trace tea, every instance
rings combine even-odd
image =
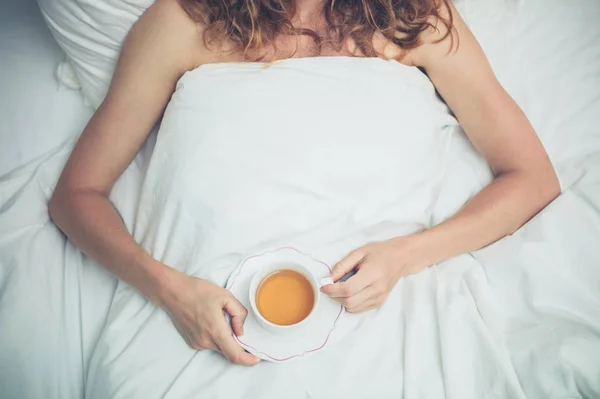
[[[295,271],[286,269],[276,271],[266,276],[261,282],[256,292],[256,306],[263,317],[270,322],[279,325],[293,325],[305,319],[311,312],[314,306],[315,296],[313,288],[308,279],[300,273]]]

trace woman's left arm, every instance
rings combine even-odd
[[[502,87],[496,78],[481,47],[452,5],[447,15],[451,12],[455,27],[451,35],[438,42],[445,34],[441,23],[437,24],[439,29],[426,32],[423,38],[424,44],[409,55],[413,64],[424,68],[437,89],[454,113],[474,146],[486,159],[491,166],[495,177],[494,181],[469,201],[456,215],[424,232],[383,242],[372,243],[354,251],[336,265],[333,274],[334,282],[353,268],[358,268],[357,274],[345,282],[324,287],[324,292],[343,303],[351,311],[361,311],[378,306],[401,277],[421,270],[436,263],[464,253],[479,249],[515,231],[559,195],[560,189],[557,177],[545,150],[524,113]]]

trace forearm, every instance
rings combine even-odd
[[[515,231],[542,209],[559,194],[559,185],[553,170],[539,175],[532,173],[528,175],[515,172],[501,175],[468,202],[456,215],[426,231],[416,234],[419,257],[420,269],[464,253],[480,249]]]
[[[152,302],[159,304],[161,294],[174,274],[174,270],[153,259],[132,237],[116,211],[107,198],[99,192],[79,190],[75,192],[55,193],[49,207],[51,217],[57,225],[82,252],[99,263],[116,276],[137,289]]]

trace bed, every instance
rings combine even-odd
[[[0,14],[0,87],[5,95],[0,102],[0,398],[212,397],[385,398],[596,398],[600,397],[600,127],[600,2],[592,1],[527,0],[507,2],[507,6],[484,14],[473,0],[457,2],[488,55],[501,82],[527,113],[550,155],[561,182],[563,194],[517,232],[484,249],[438,265],[412,282],[413,292],[405,288],[396,295],[409,301],[400,312],[406,327],[403,335],[387,337],[386,345],[373,344],[365,356],[384,359],[389,345],[402,346],[404,357],[370,370],[351,360],[361,344],[342,341],[327,350],[339,362],[328,362],[316,356],[283,365],[265,364],[253,374],[218,363],[213,370],[194,360],[175,371],[158,359],[144,372],[128,374],[128,362],[102,355],[107,343],[103,340],[117,284],[117,280],[79,252],[48,219],[46,205],[71,145],[93,112],[79,92],[58,83],[55,67],[66,57],[48,31],[35,0],[3,2]],[[489,171],[464,138],[453,143],[451,165],[433,215],[437,222],[449,216],[490,179]],[[119,181],[111,198],[129,229],[133,226],[139,189],[152,148],[152,139]],[[364,336],[377,343],[377,334]]]

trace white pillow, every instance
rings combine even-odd
[[[39,5],[51,31],[59,44],[66,51],[68,63],[61,66],[58,71],[61,81],[69,87],[80,87],[87,101],[95,108],[99,106],[106,94],[124,38],[132,26],[143,12],[152,4],[155,0],[38,0]]]
[[[37,0],[51,30],[60,45],[68,55],[68,63],[60,67],[59,74],[62,82],[70,87],[81,87],[85,97],[92,106],[97,107],[105,97],[122,43],[128,31],[143,12],[152,4],[155,0]],[[457,7],[474,30],[497,41],[497,36],[488,34],[490,23],[497,24],[504,14],[505,4],[513,3],[518,0],[456,0]]]
[[[91,108],[85,106],[79,93],[59,86],[54,74],[55,66],[64,59],[65,55],[52,39],[34,0],[1,2],[0,22],[0,93],[0,177],[57,146],[67,139],[79,134],[92,113]]]

